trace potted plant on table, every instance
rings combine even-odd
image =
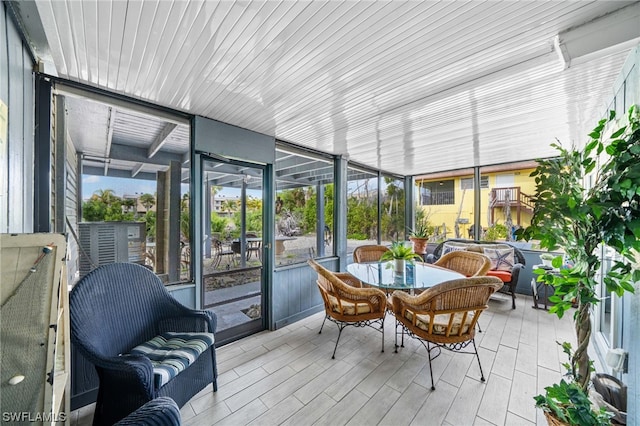
[[[393,241],[387,252],[383,253],[379,260],[384,261],[394,261],[395,271],[402,274],[405,270],[405,266],[407,261],[411,262],[415,259],[423,260],[421,256],[413,251],[413,247],[400,241]]]
[[[433,228],[425,218],[420,220],[416,221],[415,227],[409,229],[409,238],[413,245],[413,251],[417,254],[424,255],[427,250],[427,244],[434,230]]]
[[[552,267],[552,262],[555,256],[553,254],[549,253],[543,253],[539,256],[541,260],[543,265],[548,267]]]
[[[596,251],[603,244],[613,248],[621,257],[602,278],[608,290],[620,296],[626,291],[633,292],[635,282],[640,281],[640,270],[633,268],[634,257],[640,250],[640,122],[637,107],[633,106],[628,112],[628,124],[612,131],[608,130],[615,122],[615,113],[611,112],[608,119],[603,119],[589,135],[591,139],[583,149],[566,149],[557,143],[553,145],[559,153],[557,158],[539,160],[537,169],[532,173],[536,181],[536,191],[534,197],[534,210],[530,226],[516,232],[519,239],[539,239],[541,248],[551,250],[563,248],[567,258],[573,262],[573,266],[555,271],[540,269],[534,271],[538,276],[538,280],[554,286],[555,294],[549,298],[555,305],[548,310],[560,317],[575,303],[577,307],[574,317],[577,346],[570,356],[575,386],[585,393],[590,381],[591,363],[587,351],[591,335],[591,307],[598,302],[596,274],[600,271],[601,260]],[[573,392],[573,388],[562,384],[547,388],[546,399],[560,392]],[[539,397],[541,407],[553,417],[554,410]],[[551,263],[556,270],[562,266],[562,257],[555,257]],[[584,188],[587,178],[594,173],[592,188]]]

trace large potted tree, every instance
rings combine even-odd
[[[640,250],[640,122],[637,106],[629,109],[625,126],[620,124],[613,111],[589,134],[590,140],[583,148],[566,149],[559,144],[552,145],[558,150],[558,157],[538,161],[538,166],[532,174],[536,181],[535,204],[531,225],[517,232],[518,239],[539,240],[541,248],[551,250],[562,248],[574,266],[554,272],[537,269],[538,279],[554,286],[555,294],[549,299],[555,304],[549,310],[560,318],[572,307],[577,306],[574,316],[577,343],[566,366],[572,374],[573,381],[582,392],[586,392],[590,380],[591,364],[587,351],[591,336],[591,307],[598,302],[596,274],[600,271],[601,261],[596,251],[602,243],[614,249],[621,257],[602,279],[608,290],[620,296],[626,291],[633,292],[635,282],[640,281],[640,271],[633,268],[634,258]],[[537,405],[549,412],[550,387]],[[558,257],[552,261],[556,268],[562,266],[562,259]],[[572,423],[568,417],[559,419],[566,423]],[[552,413],[558,418],[562,414]]]

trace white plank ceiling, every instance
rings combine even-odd
[[[34,1],[47,42],[33,48],[44,61],[50,60],[61,77],[171,108],[211,118],[330,153],[347,155],[350,160],[389,172],[407,175],[533,159],[555,153],[548,145],[557,138],[564,143],[580,143],[614,97],[611,87],[639,33],[626,36],[625,44],[564,67],[553,41],[557,33],[578,27],[624,7],[617,21],[630,20],[639,27],[638,2],[570,1],[252,1],[86,1]],[[619,24],[605,29],[601,37],[616,32]],[[118,141],[123,144],[145,144],[134,139]]]

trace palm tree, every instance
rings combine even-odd
[[[140,203],[145,207],[146,211],[149,211],[156,203],[155,198],[152,194],[146,193],[142,194],[139,198]]]
[[[236,210],[237,203],[236,200],[226,200],[221,203],[221,208],[223,212],[231,213],[232,212]]]
[[[106,190],[99,189],[94,192],[94,195],[96,195],[98,199],[107,205],[111,204],[111,203],[115,197],[115,193],[113,190],[109,189],[104,189]]]
[[[214,185],[210,187],[211,207],[213,209],[214,209],[215,203],[215,196],[223,189],[221,188],[223,187]]]

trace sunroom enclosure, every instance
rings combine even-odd
[[[449,236],[457,234],[480,237],[485,230],[470,225],[484,222],[492,213],[494,222],[507,220],[506,206],[515,201],[519,181],[494,177],[490,163],[465,171],[447,170],[461,176],[427,182],[383,171],[349,160],[348,156],[332,155],[250,131],[65,79],[32,70],[38,64],[3,3],[2,60],[1,110],[3,119],[1,179],[2,225],[6,232],[61,232],[69,235],[69,276],[72,281],[82,274],[81,223],[85,221],[82,176],[111,176],[152,183],[152,189],[138,190],[137,200],[123,196],[117,221],[125,224],[124,235],[137,245],[143,232],[128,228],[131,213],[134,222],[163,205],[165,226],[156,222],[153,232],[145,219],[145,253],[135,253],[135,260],[157,270],[177,299],[188,306],[207,307],[205,277],[212,265],[221,280],[236,271],[240,274],[257,273],[260,281],[245,294],[232,296],[228,301],[250,303],[234,313],[247,323],[218,336],[220,345],[262,329],[277,329],[321,310],[313,275],[303,261],[312,256],[331,269],[344,270],[354,246],[367,242],[384,243],[406,238],[406,232],[425,205],[452,206],[455,222],[447,226]],[[603,360],[609,348],[624,348],[630,355],[629,366],[637,365],[640,304],[637,295],[615,298],[601,288],[602,304],[597,307],[595,346]],[[69,126],[79,101],[87,96],[110,116],[94,133],[117,134],[119,130],[135,128],[143,122],[156,130],[149,142],[113,138],[96,153],[78,144]],[[623,68],[604,107],[621,112],[640,99],[639,66],[640,54],[636,48]],[[632,372],[619,374],[630,386],[630,411],[637,412],[638,376]],[[75,385],[76,406],[90,400],[91,379]],[[522,275],[518,291],[530,292],[531,273]],[[513,188],[494,197],[495,205],[479,191]],[[240,191],[235,205],[234,195],[215,193],[217,187]],[[141,195],[153,193],[156,206],[143,203]],[[537,263],[537,252],[529,252],[528,265]],[[462,192],[466,203],[473,199],[471,206],[460,209]],[[95,130],[87,120],[79,124]],[[109,198],[104,185],[101,197]],[[78,373],[86,366],[74,365]],[[567,108],[580,108],[571,102]]]

